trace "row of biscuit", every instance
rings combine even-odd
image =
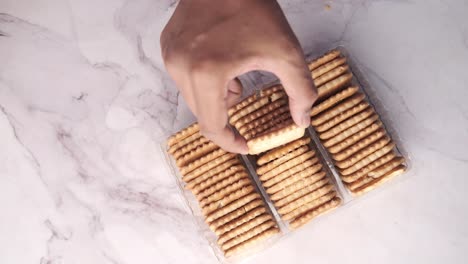
[[[351,85],[353,75],[348,66],[345,57],[337,50],[333,50],[309,64],[312,77],[318,89],[320,103],[314,106],[311,111],[311,124],[318,134],[323,145],[329,152],[345,186],[355,195],[359,195],[373,189],[393,177],[405,171],[405,159],[397,154],[394,143],[387,133],[378,115],[357,86]]]
[[[275,221],[266,206],[261,196],[256,189],[244,166],[240,161],[238,155],[224,151],[200,134],[199,127],[197,122],[173,135],[168,140],[168,151],[174,158],[181,174],[186,189],[190,190],[196,198],[206,221],[210,229],[218,236],[217,243],[227,258],[253,245],[278,233],[279,230]]]

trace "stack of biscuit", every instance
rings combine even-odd
[[[295,229],[305,224],[317,216],[337,207],[341,203],[341,199],[337,195],[334,185],[331,183],[324,170],[320,160],[316,156],[316,152],[310,148],[310,138],[304,137],[264,153],[257,160],[257,172],[264,188],[269,195],[282,219],[289,222],[291,228]]]
[[[387,133],[378,115],[358,87],[351,84],[353,75],[350,71],[345,58],[338,50],[333,50],[309,64],[312,77],[318,88],[319,103],[311,109],[311,124],[319,136],[322,143],[330,154],[346,187],[356,196],[371,190],[395,176],[405,171],[405,159],[397,154],[394,143]]]
[[[229,123],[236,128],[240,135],[246,139],[249,150],[249,154],[255,155],[290,142],[303,136],[306,129],[297,126],[290,115],[288,103],[288,98],[282,86],[278,85],[264,89],[242,101],[228,110],[229,119]]]
[[[186,189],[190,190],[197,199],[206,221],[210,228],[218,237],[217,243],[227,258],[261,241],[279,233],[277,225],[249,176],[245,167],[240,161],[237,155],[223,150],[200,134],[199,127],[196,123],[173,135],[168,140],[169,152],[175,160],[181,174]]]

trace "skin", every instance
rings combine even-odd
[[[239,101],[242,91],[242,86],[236,77],[253,70],[262,70],[274,73],[281,81],[289,97],[291,115],[297,125],[307,127],[310,122],[309,110],[316,99],[317,94],[300,45],[277,2],[272,0],[181,0],[161,35],[160,39],[163,59],[168,72],[174,80],[181,94],[198,120],[202,134],[227,151],[246,154],[248,150],[245,140],[231,130],[228,124],[227,109]]]

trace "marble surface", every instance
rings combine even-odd
[[[197,232],[197,228],[177,191],[174,180],[165,166],[160,146],[165,136],[194,120],[164,69],[159,50],[159,34],[176,6],[176,1],[162,0],[1,0],[0,5],[0,205],[0,264],[38,263],[42,264],[83,263],[89,264],[170,263],[217,263],[207,244]],[[340,0],[320,1],[282,0],[281,4],[306,51],[322,50],[341,42],[353,54],[386,107],[411,158],[412,168],[405,178],[316,223],[309,225],[246,262],[255,263],[465,263],[468,253],[468,154],[466,150],[468,143],[468,2],[464,0],[374,0]]]

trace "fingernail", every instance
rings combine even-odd
[[[305,112],[307,113],[304,113],[301,119],[301,127],[303,127],[307,128],[309,126],[310,122],[310,117],[309,112]]]

